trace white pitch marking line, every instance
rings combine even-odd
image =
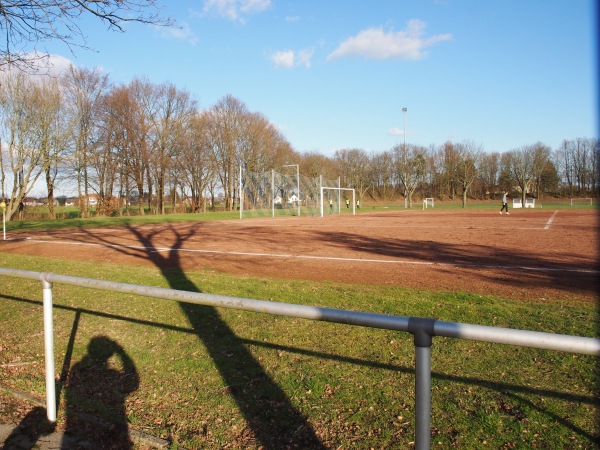
[[[554,219],[558,212],[559,211],[555,211],[552,216],[551,216],[547,222],[544,227],[545,230],[549,229]]]
[[[166,247],[133,246],[114,244],[108,244],[86,243],[62,241],[48,241],[31,239],[30,242],[64,245],[79,245],[101,247],[134,249],[137,250],[146,250],[152,253],[173,251],[195,253],[259,257],[264,257],[294,259],[319,260],[359,263],[375,263],[430,266],[489,269],[504,270],[519,270],[543,272],[557,272],[580,273],[598,274],[600,271],[591,269],[573,269],[551,268],[542,268],[525,266],[493,265],[462,263],[447,263],[403,260],[350,258],[306,255],[281,254],[214,250],[190,249],[177,249]]]

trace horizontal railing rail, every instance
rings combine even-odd
[[[430,449],[431,373],[431,355],[432,337],[438,336],[582,354],[600,356],[600,339],[594,338],[442,321],[429,318],[407,317],[372,313],[241,298],[108,281],[42,272],[35,272],[0,267],[0,275],[37,280],[42,283],[43,296],[47,413],[49,421],[56,422],[56,407],[52,305],[52,283],[60,283],[93,289],[105,290],[161,299],[291,317],[391,330],[409,332],[414,336],[415,356],[415,449]]]

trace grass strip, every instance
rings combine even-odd
[[[170,441],[173,448],[283,448],[295,445],[304,448],[407,448],[414,439],[414,351],[410,334],[180,304],[173,302],[59,285],[54,285],[56,367],[61,380],[60,425],[69,427],[69,411],[76,410],[119,422],[124,417],[131,427]],[[597,358],[546,351],[434,337],[432,368],[432,444],[444,448],[599,448],[598,418],[599,396]],[[489,296],[341,284],[236,277],[210,271],[162,273],[154,268],[77,262],[0,253],[0,266],[235,296],[406,316],[434,317],[443,320],[598,337],[595,304],[552,301],[523,303]],[[43,398],[44,392],[41,290],[39,282],[3,277],[0,292],[0,380],[3,385]],[[118,373],[140,380],[132,388],[121,377],[119,383],[127,393],[99,396],[92,386],[83,389],[76,381],[91,370],[95,375],[93,386],[106,387]],[[101,338],[125,354],[113,353],[103,365],[93,360],[91,344]],[[136,368],[133,376],[127,364]]]

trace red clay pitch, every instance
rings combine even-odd
[[[308,217],[268,218],[213,222],[188,223],[37,232],[10,233],[5,241],[0,241],[0,251],[78,260],[95,260],[120,264],[148,264],[192,270],[207,269],[239,275],[410,287],[443,291],[491,294],[513,299],[551,299],[596,301],[598,297],[598,213],[592,210],[523,209],[510,211],[510,216],[499,215],[497,211],[386,211],[382,209],[353,216],[349,214]],[[60,269],[49,267],[47,271],[60,273]]]

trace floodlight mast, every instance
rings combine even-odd
[[[407,175],[406,170],[407,172],[406,163],[407,165],[406,144],[406,116],[407,108],[403,106],[402,110],[404,117],[404,131],[403,133],[404,139],[404,185],[405,189],[404,194],[405,210],[407,207],[407,192],[406,181]]]
[[[298,216],[299,218],[301,213],[300,196],[300,192],[299,171],[299,165],[297,164],[290,164],[286,165],[283,165],[283,167],[296,167],[297,179],[297,197],[298,195],[297,204]]]

